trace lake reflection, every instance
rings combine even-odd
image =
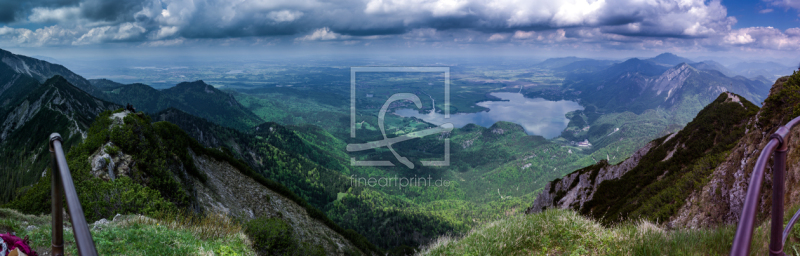
[[[451,114],[449,119],[445,119],[442,113],[420,113],[415,109],[398,109],[393,113],[405,117],[415,117],[437,125],[450,123],[459,128],[471,123],[485,127],[489,127],[499,121],[506,121],[520,124],[525,130],[527,134],[543,136],[548,139],[556,137],[567,127],[569,121],[565,116],[567,112],[584,109],[577,102],[563,100],[559,101],[550,101],[540,98],[526,98],[520,93],[501,92],[490,94],[507,101],[489,101],[477,103],[477,105],[488,108],[489,112],[467,113]]]

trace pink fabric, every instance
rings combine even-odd
[[[4,234],[0,234],[0,237],[8,246],[9,251],[19,248],[21,252],[22,252],[30,256],[38,256],[35,251],[32,250],[28,244],[28,239],[27,235],[24,240],[9,233]]]

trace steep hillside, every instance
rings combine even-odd
[[[17,55],[7,51],[0,49],[0,65],[10,69],[15,73],[25,75],[33,78],[41,83],[54,76],[58,75],[63,77],[72,84],[78,88],[96,97],[102,96],[102,92],[90,84],[90,82],[81,76],[74,73],[68,69],[61,65],[49,63],[49,62],[21,55]],[[0,67],[0,71],[4,68]]]
[[[775,83],[770,91],[770,96],[765,100],[763,108],[753,117],[748,120],[745,134],[741,138],[725,159],[716,166],[703,187],[695,189],[677,215],[669,220],[669,224],[673,226],[704,227],[735,223],[739,220],[744,198],[753,168],[761,151],[768,141],[769,137],[779,127],[800,114],[800,73],[795,72],[792,76],[779,78]],[[798,154],[800,147],[800,128],[795,127],[790,134],[786,179],[786,189],[785,204],[790,205],[800,204],[800,190],[795,189],[797,183],[800,179],[800,162],[798,158]],[[772,174],[769,167],[766,172],[765,183],[762,187],[762,195],[760,212],[767,216],[771,202],[770,178]]]
[[[323,252],[334,255],[371,253],[378,250],[354,231],[341,228],[319,211],[280,183],[264,178],[244,163],[221,151],[204,147],[191,138],[176,125],[166,122],[151,123],[149,117],[140,113],[134,114],[121,110],[113,112],[107,111],[102,113],[93,124],[84,142],[69,151],[67,158],[88,221],[113,217],[115,213],[157,215],[164,212],[185,211],[223,214],[246,220],[265,219],[270,223],[284,223],[290,229],[287,234],[291,237],[290,246],[300,254],[317,254]],[[49,211],[49,181],[49,173],[23,195],[6,206],[28,213],[41,213]]]
[[[85,139],[87,130],[97,114],[107,110],[119,108],[118,105],[95,98],[71,84],[63,77],[55,76],[41,85],[32,80],[27,83],[15,85],[8,90],[15,90],[20,93],[5,99],[9,102],[3,109],[0,119],[0,153],[3,159],[2,168],[6,169],[0,176],[0,181],[5,185],[0,188],[0,203],[6,202],[11,199],[17,194],[15,190],[37,181],[41,176],[47,164],[46,160],[49,156],[47,145],[48,135],[53,132],[59,132],[65,140],[65,149]],[[18,88],[25,86],[24,90]],[[24,76],[19,79],[25,80]]]
[[[630,219],[644,218],[654,222],[666,220],[673,216],[692,190],[704,185],[710,172],[728,155],[729,151],[746,131],[747,121],[756,114],[758,107],[741,97],[731,93],[721,93],[717,99],[698,113],[697,117],[679,132],[654,140],[638,151],[631,157],[616,166],[603,161],[599,163],[576,171],[560,179],[550,182],[527,212],[530,213],[539,212],[549,208],[570,208],[597,219],[607,224]]]
[[[337,193],[348,191],[350,180],[342,174],[348,172],[344,166],[331,159],[320,150],[312,148],[291,130],[283,126],[273,123],[266,123],[255,128],[253,132],[248,133],[225,127],[220,126],[176,109],[171,108],[154,115],[156,120],[174,123],[203,145],[209,147],[221,149],[244,161],[258,173],[269,179],[275,180],[289,187],[294,192],[313,205],[321,209],[335,200]]]
[[[109,80],[93,80],[94,83],[101,87],[106,98],[121,105],[132,104],[139,111],[154,113],[173,107],[196,116],[201,117],[221,125],[245,131],[263,122],[263,120],[244,107],[231,95],[201,81],[179,83],[174,87],[159,91],[147,85],[138,83],[122,85]]]
[[[431,214],[422,210],[421,206],[409,201],[405,196],[392,195],[391,191],[381,191],[377,188],[354,185],[353,177],[376,175],[381,171],[373,168],[354,167],[349,164],[350,159],[343,151],[345,144],[317,126],[307,126],[287,127],[271,122],[257,126],[247,133],[214,124],[176,109],[168,109],[155,115],[157,119],[175,123],[204,145],[222,149],[242,159],[259,174],[283,184],[312,205],[323,210],[333,220],[340,225],[366,235],[371,242],[386,249],[405,246],[415,246],[426,243],[431,239],[442,234],[463,231],[467,228],[464,224],[451,221],[452,216],[443,216]],[[373,220],[384,220],[381,225],[374,225]],[[414,194],[424,193],[417,189]]]

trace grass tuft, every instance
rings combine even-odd
[[[94,242],[99,255],[257,255],[252,248],[252,243],[236,222],[224,216],[216,215],[201,216],[188,214],[157,214],[158,218],[151,218],[140,215],[124,215],[107,224],[99,225],[89,224]],[[29,236],[32,248],[41,255],[50,250],[52,228],[49,215],[42,215],[38,216],[23,214],[15,210],[0,208],[0,225],[11,226],[19,237]],[[66,255],[78,255],[70,223],[65,219],[64,238]]]
[[[666,230],[651,222],[643,220],[623,223],[610,227],[605,227],[597,222],[571,211],[561,210],[549,210],[536,214],[517,216],[490,223],[474,229],[462,237],[446,236],[441,237],[422,249],[417,255],[723,255],[728,254],[735,232],[735,226],[725,226],[714,229]],[[754,231],[751,255],[759,255],[766,251],[769,239],[768,230],[769,222],[765,222]],[[787,253],[796,247],[800,249],[794,241],[787,241]]]

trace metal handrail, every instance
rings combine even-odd
[[[766,166],[770,156],[774,154],[773,158],[772,199],[769,255],[784,255],[783,248],[788,232],[800,216],[800,211],[798,211],[784,230],[783,224],[784,212],[784,179],[790,129],[800,123],[800,116],[793,119],[783,126],[779,127],[777,131],[771,135],[769,141],[760,154],[755,165],[748,188],[742,212],[730,253],[731,256],[740,256],[749,255],[756,218],[756,210],[758,206],[759,196]]]
[[[51,251],[53,256],[62,256],[64,252],[63,232],[62,197],[62,192],[66,199],[72,223],[72,227],[79,255],[86,256],[94,256],[98,255],[95,245],[87,224],[66,160],[62,147],[62,139],[59,133],[51,133],[49,141],[49,149],[51,157],[52,187],[51,191],[52,241]]]

